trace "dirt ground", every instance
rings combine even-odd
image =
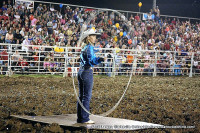
[[[133,76],[128,90],[123,100],[113,113],[108,116],[113,117],[129,119],[147,122],[169,126],[195,126],[195,128],[185,129],[151,129],[136,131],[137,132],[160,132],[164,133],[173,132],[200,132],[200,77],[195,77],[191,78],[187,77],[157,77]],[[23,121],[10,117],[10,115],[55,115],[76,113],[76,98],[73,89],[71,77],[64,78],[60,76],[45,76],[16,76],[10,77],[0,76],[0,132],[56,132],[69,132],[73,130],[63,128],[54,123],[51,125],[46,125],[38,123],[34,123]],[[122,76],[116,76],[115,78],[111,78],[104,76],[94,76],[94,85],[91,106],[91,113],[98,114],[107,111],[118,101],[128,82],[128,77]],[[80,129],[74,132],[82,132]],[[90,132],[100,132],[94,130]],[[76,84],[77,86],[77,79]]]

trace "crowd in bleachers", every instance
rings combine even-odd
[[[191,23],[188,21],[181,21],[176,18],[161,18],[158,7],[150,11],[146,21],[142,20],[138,14],[129,14],[128,21],[128,26],[124,21],[123,15],[121,16],[113,12],[103,12],[97,15],[94,20],[91,21],[88,26],[90,28],[94,27],[97,31],[102,33],[101,37],[98,40],[95,47],[108,48],[133,49],[138,50],[138,59],[136,73],[142,75],[145,71],[149,74],[154,71],[155,61],[154,63],[155,55],[150,52],[140,52],[140,50],[164,50],[164,52],[160,52],[158,56],[156,68],[161,73],[166,73],[178,75],[183,74],[188,74],[190,69],[192,52],[194,52],[194,64],[192,64],[197,73],[199,72],[200,66],[200,22]],[[39,4],[39,6],[34,9],[27,9],[26,4],[19,4],[11,5],[11,1],[7,0],[9,2],[3,1],[3,5],[0,9],[0,43],[21,44],[20,46],[14,47],[0,46],[1,58],[3,60],[7,60],[7,53],[11,48],[11,51],[24,51],[24,54],[30,56],[24,60],[23,55],[17,56],[16,60],[12,62],[12,65],[17,65],[26,66],[24,70],[28,70],[29,67],[38,65],[37,61],[42,61],[41,65],[43,66],[45,71],[54,72],[62,71],[59,67],[64,67],[65,58],[64,54],[59,54],[60,58],[53,58],[55,57],[53,48],[41,48],[38,46],[55,46],[78,47],[77,45],[80,35],[81,27],[93,10],[89,9],[69,7],[70,6],[63,7],[61,12],[45,4]],[[118,56],[120,60],[115,59],[117,66],[123,67],[127,68],[131,66],[134,56],[128,56],[129,52],[120,51],[116,56],[111,53],[105,55],[111,58]],[[112,66],[113,60],[107,59],[105,66]],[[6,66],[8,62],[5,61],[0,63]],[[38,51],[44,51],[40,53],[40,59],[38,56]],[[99,69],[96,71],[112,71],[110,70],[103,70]],[[119,23],[119,27],[115,27],[116,23]],[[170,53],[166,51],[176,51]],[[128,73],[128,68],[124,70]],[[103,51],[104,53],[108,53],[108,51]],[[123,35],[119,34],[123,31]],[[152,18],[152,13],[155,16]],[[35,45],[33,46],[26,46],[28,45]],[[131,44],[129,41],[131,38]]]

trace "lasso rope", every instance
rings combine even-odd
[[[127,84],[126,88],[123,93],[121,97],[118,101],[111,109],[104,113],[98,115],[101,116],[107,116],[115,110],[118,106],[122,100],[129,86],[130,82],[132,78],[133,73],[133,69],[137,61],[137,57],[134,59],[134,63],[133,63],[131,72],[128,83]],[[78,96],[75,85],[74,78],[73,74],[72,73],[73,85],[74,91],[78,102],[83,109],[84,109],[84,111],[91,115],[96,115],[91,113],[83,106],[83,105]],[[74,68],[74,65],[73,66]]]
[[[108,111],[98,115],[99,116],[107,116],[115,110],[118,106],[122,100],[125,95],[126,92],[129,86],[131,79],[132,79],[133,71],[134,66],[136,66],[137,59],[137,55],[135,59],[134,60],[134,64],[133,62],[131,72],[128,83],[127,84],[126,88],[123,93],[122,95],[116,104],[109,110]],[[72,74],[73,86],[74,92],[76,96],[78,102],[84,111],[91,115],[96,115],[94,114],[93,114],[86,109],[80,100],[77,93],[74,80],[74,76],[72,72]],[[94,19],[95,15],[96,14],[92,14],[88,19],[86,22],[87,23],[84,23],[82,27],[81,34],[80,38],[78,42],[78,46],[80,46],[80,44],[82,36],[83,31],[86,29],[88,23],[93,19]],[[117,13],[123,17],[127,24],[128,25],[126,17],[117,11],[113,10],[113,12]],[[74,67],[74,62],[73,64],[73,69]],[[130,28],[129,29],[130,31]]]

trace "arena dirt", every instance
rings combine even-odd
[[[195,128],[189,129],[151,129],[136,131],[139,132],[159,132],[163,133],[168,132],[200,132],[200,122],[199,124],[200,113],[199,109],[200,105],[200,77],[195,77],[191,78],[187,77],[156,77],[134,76],[127,92],[123,100],[114,112],[109,115],[111,117],[123,118],[165,125],[168,126],[195,126]],[[34,123],[27,121],[23,121],[10,117],[10,115],[28,115],[32,116],[37,115],[55,115],[76,113],[76,98],[73,90],[72,81],[70,77],[65,78],[56,76],[41,76],[37,77],[27,76],[19,76],[15,77],[0,77],[0,132],[30,132],[37,133],[44,132],[69,132],[73,130],[60,127],[57,123],[49,125],[38,123]],[[98,114],[107,111],[117,102],[125,88],[128,81],[128,77],[122,76],[117,76],[114,78],[110,78],[106,76],[94,76],[94,83],[93,94],[91,104],[91,113]],[[83,132],[80,129],[73,132]],[[94,130],[90,132],[100,132]],[[77,86],[77,79],[76,84]]]

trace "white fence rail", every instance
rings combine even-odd
[[[146,50],[123,49],[99,48],[96,49],[100,51],[96,53],[97,55],[105,58],[104,62],[94,67],[94,73],[99,74],[111,76],[122,75],[129,75],[133,65],[133,75],[147,75],[151,76],[164,75],[187,75],[190,77],[200,74],[200,53],[188,52],[168,51]],[[69,76],[76,75],[78,71],[80,63],[79,58],[80,52],[81,54],[81,49],[76,47],[59,47],[65,50],[62,52],[55,52],[53,46],[39,46],[27,45],[28,51],[22,51],[22,44],[0,44],[1,47],[0,52],[0,74],[4,74],[11,75],[14,73],[27,74],[62,74],[65,76]],[[38,51],[33,51],[31,47],[38,47]]]

